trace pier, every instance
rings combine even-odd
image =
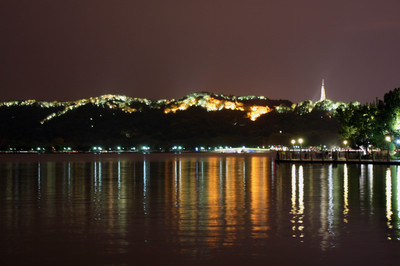
[[[301,151],[296,150],[294,151],[276,151],[275,161],[285,163],[297,163],[301,162],[312,163],[316,163],[355,164],[372,164],[395,165],[400,165],[400,160],[396,159],[392,159],[390,155],[387,151],[377,151],[364,155],[362,151],[311,151],[307,150]]]

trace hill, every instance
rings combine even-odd
[[[320,145],[330,143],[337,139],[338,123],[330,111],[312,104],[295,104],[287,100],[272,100],[262,96],[236,96],[202,92],[191,94],[179,99],[165,100],[153,100],[129,97],[121,95],[107,95],[66,102],[47,102],[31,100],[21,101],[12,101],[0,103],[0,150],[28,150],[32,149],[59,150],[69,148],[81,150],[88,150],[99,146],[105,149],[114,149],[119,146],[123,149],[139,149],[144,146],[150,147],[154,150],[167,150],[177,145],[190,149],[197,147],[232,146],[244,146],[289,145],[291,138],[302,137],[306,139],[308,145]]]

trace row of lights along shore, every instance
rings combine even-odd
[[[100,146],[95,146],[90,149],[91,152],[124,152],[130,151],[131,152],[150,152],[151,147],[147,146],[142,146],[139,148],[134,147],[128,148],[117,146],[115,150],[115,148],[104,148]],[[202,152],[208,151],[226,149],[232,149],[232,147],[224,146],[226,147],[219,146],[217,147],[195,147],[194,151],[198,152],[199,151],[204,151]],[[304,142],[303,138],[291,139],[290,144],[291,142],[293,150],[298,147],[300,151],[300,157],[302,153],[302,146]],[[392,140],[391,136],[385,136],[385,140],[387,144],[387,157],[389,161],[390,155],[390,144]],[[176,145],[170,148],[169,151],[178,152],[186,150],[185,147]],[[59,152],[78,152],[69,147],[63,147]],[[348,154],[350,146],[348,140],[343,140],[344,147]],[[43,147],[38,147],[35,149],[31,149],[30,151],[44,152],[47,150]],[[400,146],[400,139],[396,139],[394,144]],[[8,151],[17,151],[17,149],[10,147]],[[260,147],[258,146],[257,148],[265,149],[265,146]],[[247,149],[244,145],[241,149]],[[297,147],[294,145],[299,144]]]
[[[295,148],[296,141],[299,145],[300,151],[300,159],[301,157],[302,149],[302,145],[304,141],[302,138],[299,138],[297,141],[294,139],[291,140],[293,151]],[[392,140],[390,136],[386,136],[385,139],[385,140],[387,143],[387,159],[389,162],[390,158],[390,144]],[[343,143],[345,147],[347,152],[349,151],[349,147],[348,144],[349,144],[348,140],[343,140]],[[396,142],[397,145],[400,145],[400,139],[397,139]]]

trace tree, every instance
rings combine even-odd
[[[303,115],[311,112],[312,111],[314,106],[311,100],[307,100],[302,102],[301,102],[297,104],[295,108],[295,112],[301,115]]]
[[[383,109],[383,114],[381,118],[382,120],[382,125],[385,129],[385,133],[394,137],[400,137],[400,88],[397,88],[391,91],[390,91],[384,95],[384,100]]]

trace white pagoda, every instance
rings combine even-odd
[[[326,96],[324,84],[324,79],[322,79],[321,94],[320,101],[326,100]]]

